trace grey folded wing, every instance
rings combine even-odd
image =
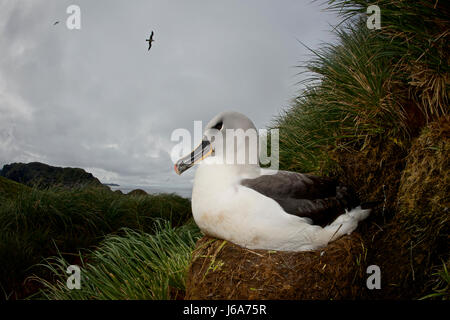
[[[301,217],[308,218],[312,220],[314,224],[324,226],[332,222],[336,217],[345,212],[345,209],[353,206],[356,201],[355,197],[349,193],[346,187],[341,186],[333,179],[306,174],[286,171],[279,171],[275,174],[271,175],[263,175],[254,179],[243,179],[240,183],[244,186],[252,189],[276,201],[287,213]]]

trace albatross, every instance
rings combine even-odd
[[[148,42],[149,42],[148,50],[149,52],[152,46],[152,42],[156,41],[154,39],[153,41],[154,31],[152,31],[150,36],[148,37],[150,38],[145,40]]]
[[[354,231],[360,222],[369,215],[371,209],[362,209],[358,204],[355,196],[348,189],[329,178],[281,170],[277,171],[261,168],[258,161],[253,161],[247,149],[251,149],[250,139],[230,139],[226,132],[246,132],[250,129],[256,131],[256,127],[249,118],[239,112],[227,111],[215,116],[206,126],[203,135],[202,142],[189,154],[177,161],[174,167],[177,174],[181,174],[193,166],[198,165],[194,180],[192,195],[192,211],[195,222],[204,233],[210,236],[230,241],[245,248],[284,251],[309,251],[325,247],[328,243]],[[238,152],[244,152],[240,162],[236,160]],[[226,158],[227,152],[233,153],[232,157]]]

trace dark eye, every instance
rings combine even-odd
[[[221,130],[223,126],[223,122],[221,121],[217,123],[213,128],[219,130]]]

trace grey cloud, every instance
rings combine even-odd
[[[175,143],[170,141],[171,132],[177,128],[193,129],[193,120],[208,121],[217,113],[226,109],[238,110],[252,118],[258,127],[264,127],[298,93],[295,65],[309,53],[299,44],[297,39],[315,49],[321,42],[332,40],[329,24],[336,24],[336,18],[316,3],[290,0],[214,1],[199,0],[191,1],[96,1],[80,0],[76,3],[81,7],[82,30],[72,32],[65,27],[66,9],[73,1],[40,0],[36,1],[10,0],[0,3],[0,165],[16,161],[41,161],[55,165],[84,167],[96,172],[102,180],[114,179],[132,184],[190,184],[194,173],[176,177],[168,152]],[[155,41],[151,51],[147,53],[145,40],[151,30],[155,30]],[[55,20],[62,21],[53,27]]]

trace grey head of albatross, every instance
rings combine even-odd
[[[203,135],[202,142],[189,154],[177,161],[175,165],[175,170],[177,174],[181,174],[196,164],[210,156],[209,163],[216,164],[221,164],[251,167],[259,167],[258,146],[258,132],[253,122],[246,115],[233,111],[226,111],[215,116],[206,126]]]

